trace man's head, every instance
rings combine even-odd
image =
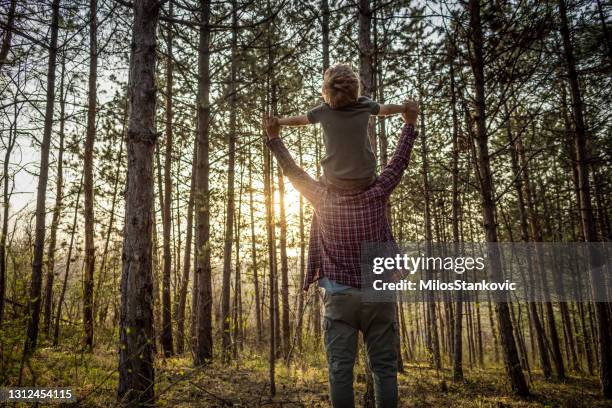
[[[322,92],[325,102],[329,104],[332,109],[336,109],[356,103],[360,90],[359,79],[356,73],[352,70],[350,66],[345,64],[336,64],[327,69],[324,74],[324,78]]]

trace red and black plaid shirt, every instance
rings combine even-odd
[[[296,189],[313,205],[315,213],[310,234],[307,274],[305,278],[304,289],[308,289],[309,285],[324,276],[341,284],[359,288],[361,284],[361,243],[386,243],[395,242],[386,215],[386,210],[389,196],[401,179],[403,172],[407,168],[414,141],[417,136],[413,125],[405,125],[395,152],[389,163],[371,186],[364,190],[340,190],[315,180],[296,164],[280,138],[275,138],[268,141],[268,146],[276,158],[285,175],[289,178]]]

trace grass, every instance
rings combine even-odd
[[[157,407],[221,407],[225,406],[248,407],[330,407],[327,392],[327,372],[322,352],[309,354],[308,361],[303,357],[288,366],[281,362],[276,365],[277,396],[269,398],[267,354],[246,349],[240,358],[227,364],[217,361],[203,368],[192,368],[190,357],[157,358],[156,385]],[[512,396],[502,368],[474,369],[466,370],[466,380],[460,384],[452,383],[449,370],[435,371],[424,364],[408,363],[399,378],[400,407],[609,407],[610,403],[599,397],[597,378],[572,376],[563,382],[547,382],[539,375],[534,375],[531,380],[532,397],[520,398]],[[114,348],[97,347],[94,355],[78,352],[74,344],[56,348],[40,348],[24,372],[24,384],[43,386],[74,386],[82,407],[110,407],[116,404],[117,354]],[[358,365],[356,369],[356,400],[360,403],[365,387],[363,367]],[[4,377],[5,384],[14,384],[17,378]]]

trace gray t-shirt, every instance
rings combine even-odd
[[[325,156],[321,161],[325,176],[333,185],[336,180],[340,185],[344,180],[349,181],[374,179],[376,169],[376,160],[368,136],[368,123],[371,115],[378,115],[381,105],[367,97],[361,96],[355,104],[337,109],[333,109],[325,102],[306,113],[310,124],[321,123],[323,130],[323,135],[326,152]]]

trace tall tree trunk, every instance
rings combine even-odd
[[[46,281],[44,301],[44,318],[43,329],[44,333],[49,334],[51,325],[53,300],[53,289],[55,274],[55,256],[57,237],[57,232],[60,220],[63,200],[63,162],[65,130],[65,115],[66,93],[64,88],[65,74],[65,55],[62,56],[60,86],[60,120],[58,136],[59,136],[59,142],[57,162],[56,191],[55,203],[52,218],[46,266]]]
[[[265,152],[264,157],[265,162],[264,167],[264,194],[266,198],[266,214],[267,236],[269,276],[269,316],[270,344],[269,357],[270,393],[272,396],[276,394],[275,369],[276,356],[278,351],[280,333],[279,329],[278,308],[278,286],[277,270],[275,222],[273,180],[273,159],[268,149],[264,147]],[[270,92],[274,95],[274,89]],[[271,112],[275,112],[274,106]],[[270,86],[274,88],[274,83]],[[272,95],[272,99],[276,98]]]
[[[235,0],[232,3],[232,26],[231,49],[231,62],[228,92],[230,105],[228,143],[227,194],[226,217],[224,244],[223,267],[222,296],[221,312],[222,322],[221,328],[222,334],[222,347],[224,359],[229,360],[231,353],[230,308],[231,264],[233,239],[234,239],[233,225],[235,214],[235,167],[236,145],[236,105],[237,103],[236,94],[237,48],[237,6]]]
[[[298,291],[298,305],[296,313],[297,317],[296,318],[295,337],[297,338],[298,346],[302,349],[302,333],[304,310],[304,296],[305,292],[302,289],[305,277],[306,261],[305,225],[304,218],[304,204],[303,197],[300,193],[299,200],[299,252],[300,259],[299,268]],[[303,168],[303,163],[302,140],[298,139],[298,150],[300,167]]]
[[[270,387],[270,393],[272,396],[276,394],[275,375],[276,345],[275,336],[275,296],[275,276],[276,260],[274,248],[274,219],[272,209],[271,175],[271,157],[268,149],[264,145],[264,190],[266,213],[266,230],[268,250],[269,284],[269,329],[270,336],[269,365]]]
[[[210,253],[211,249],[209,241],[210,235],[209,180],[210,165],[209,160],[209,136],[210,104],[209,100],[210,86],[209,66],[210,62],[210,47],[209,43],[210,31],[209,24],[211,8],[210,0],[200,0],[200,19],[198,55],[198,76],[197,115],[198,119],[197,130],[197,155],[195,201],[196,214],[195,270],[197,285],[197,303],[195,313],[197,317],[196,340],[194,363],[197,366],[204,364],[212,359],[213,355],[212,320],[212,290]]]
[[[421,154],[422,162],[422,173],[424,204],[424,219],[426,250],[427,256],[432,256],[432,244],[433,238],[432,234],[431,197],[431,190],[429,182],[429,171],[427,141],[427,135],[425,125],[425,115],[421,114],[420,119]],[[428,352],[431,357],[431,362],[436,369],[440,369],[442,363],[441,359],[437,324],[435,299],[432,291],[426,292],[426,331]],[[419,57],[417,64],[418,95],[420,106],[423,106],[424,91],[422,87],[422,69]],[[422,39],[419,33],[418,44],[418,54],[420,57],[421,51]],[[426,271],[427,280],[432,278],[431,271]]]
[[[130,121],[127,136],[128,173],[127,177],[123,258],[123,267],[121,281],[121,302],[118,398],[123,405],[133,407],[154,404],[153,306],[151,302],[153,295],[152,247],[154,190],[153,157],[158,135],[155,129],[156,93],[155,82],[156,50],[156,31],[159,14],[160,3],[155,0],[135,0],[134,5],[133,42],[134,55],[132,69],[138,75],[133,75]]]
[[[321,8],[322,42],[322,49],[323,69],[324,73],[329,67],[330,63],[329,41],[329,17],[330,13],[328,0],[321,0]]]
[[[382,59],[379,55],[379,53],[384,55],[386,51],[386,32],[383,23],[380,23],[384,17],[381,12],[381,16],[376,21],[374,27],[374,50],[375,48],[374,58],[375,76],[377,83],[376,89],[378,97],[377,102],[381,104],[385,104],[385,94],[384,79],[382,63]],[[378,133],[380,153],[381,170],[385,168],[388,162],[388,142],[386,132],[386,118],[383,116],[378,119],[379,129]],[[383,32],[383,36],[382,45],[379,41],[379,25],[382,26]],[[389,202],[388,215],[391,216],[391,207]]]
[[[49,51],[47,75],[46,107],[45,112],[43,135],[41,146],[41,154],[37,192],[35,224],[35,236],[32,269],[32,276],[28,306],[29,318],[27,332],[27,337],[24,348],[24,355],[28,356],[35,350],[37,343],[41,303],[41,294],[45,237],[46,215],[46,194],[48,181],[49,161],[49,154],[53,121],[55,94],[55,85],[57,50],[57,43],[59,23],[59,16],[60,0],[53,0],[52,7],[51,30],[51,37],[49,45]]]
[[[455,74],[453,61],[455,52],[451,52],[449,60],[451,104],[452,118],[452,147],[453,151],[452,172],[452,217],[453,249],[455,254],[458,254],[460,237],[459,228],[459,210],[461,205],[459,195],[459,125],[456,104],[456,95]],[[462,350],[463,346],[462,337],[463,313],[463,295],[462,291],[457,291],[455,303],[453,351],[453,381],[458,382],[463,380],[463,363],[462,359],[463,355]]]
[[[273,171],[273,165],[272,156],[268,148],[264,144],[263,148],[264,154],[264,193],[266,212],[266,229],[268,256],[269,278],[269,331],[270,335],[269,342],[269,376],[270,386],[269,391],[271,396],[276,396],[275,366],[278,343],[277,335],[278,331],[278,316],[277,270],[277,266],[275,240],[275,217],[274,210]],[[267,114],[273,115],[277,115],[277,101],[275,73],[274,69],[275,65],[275,54],[272,44],[274,33],[274,18],[268,23],[267,48],[267,87],[268,105],[264,104],[267,109]],[[269,14],[271,14],[270,2],[268,1],[267,5]]]
[[[486,123],[485,78],[484,72],[483,37],[480,12],[480,0],[470,0],[468,5],[470,17],[470,40],[472,51],[470,62],[475,82],[476,127],[478,151],[478,158],[480,189],[482,208],[483,225],[486,241],[495,246],[498,240],[495,218],[495,203],[493,199],[492,189],[493,189],[488,148],[488,137]],[[506,370],[510,380],[513,391],[519,395],[529,395],[529,389],[522,371],[516,346],[509,310],[508,302],[497,302],[496,309]],[[496,281],[501,281],[503,276],[501,263],[499,257],[495,254],[491,254],[491,266],[490,270],[491,278]]]
[[[2,45],[0,47],[0,71],[5,63],[6,65],[8,55],[11,45],[13,30],[15,19],[15,15],[17,0],[11,0],[9,7],[6,24],[4,30],[2,41]]]
[[[94,323],[93,310],[95,254],[94,237],[94,202],[93,179],[93,154],[96,132],[97,86],[97,0],[90,0],[89,55],[90,60],[89,71],[89,78],[87,122],[87,128],[84,151],[84,205],[85,231],[85,273],[83,291],[83,304],[84,346],[86,350],[91,350],[93,346],[93,329]]]
[[[582,97],[579,83],[569,25],[565,0],[558,0],[559,7],[564,53],[572,99],[572,109],[575,125],[574,139],[579,183],[579,204],[585,242],[598,242],[591,202],[589,180],[589,160],[587,148],[587,136],[583,113]],[[607,398],[612,398],[612,347],[609,327],[610,323],[609,306],[606,302],[596,302],[594,305],[596,314],[599,355],[600,378],[602,393]],[[604,298],[605,285],[601,285],[601,276],[597,268],[599,264],[596,254],[591,254],[591,266],[590,277],[593,296],[600,299]]]
[[[173,32],[172,23],[168,22],[166,40],[167,45],[166,66],[166,89],[165,132],[166,136],[165,147],[164,172],[164,196],[165,198],[162,209],[163,272],[162,279],[162,315],[161,340],[163,353],[167,357],[174,355],[172,328],[171,293],[172,254],[171,247],[172,213],[171,209],[172,205],[172,162],[173,140]],[[168,14],[171,19],[173,15],[173,1],[169,0]]]
[[[11,177],[9,175],[11,155],[16,143],[17,137],[17,128],[18,112],[15,108],[14,119],[10,126],[8,134],[8,139],[5,143],[5,150],[3,166],[3,175],[2,179],[4,180],[3,186],[2,207],[2,229],[0,232],[0,328],[3,320],[6,292],[7,259],[7,241],[8,227],[9,205],[11,194],[10,182]]]
[[[163,265],[160,258],[159,248],[161,247],[163,252],[163,245],[160,245],[158,227],[157,211],[154,200],[152,212],[153,216],[152,238],[153,242],[153,284],[154,296],[153,300],[154,306],[154,328],[155,338],[159,343],[159,348],[155,344],[154,353],[162,348],[162,336],[163,332],[162,321],[162,300],[161,285],[163,277]],[[154,155],[155,155],[154,173],[156,174],[157,182],[157,196],[159,199],[159,205],[160,213],[163,218],[164,200],[162,169],[160,154],[160,145],[157,143]],[[156,196],[154,189],[153,195]]]
[[[373,97],[374,91],[373,49],[371,41],[371,28],[372,12],[370,2],[372,0],[359,0],[358,10],[359,32],[358,30],[359,59],[361,86],[361,94],[369,97]],[[377,144],[374,119],[370,118],[368,130],[368,134],[372,150],[377,158]]]
[[[252,168],[253,164],[253,157],[251,153],[251,143],[249,143],[249,162],[248,166],[249,178],[249,210],[251,234],[251,259],[253,276],[254,294],[254,302],[256,322],[257,338],[257,344],[261,343],[262,339],[262,322],[260,292],[256,242],[254,209]]]
[[[373,98],[374,84],[373,51],[371,40],[371,24],[372,14],[370,0],[359,0],[358,9],[359,30],[358,31],[359,59],[361,86],[361,94]],[[374,398],[372,374],[368,365],[366,363],[366,390],[363,399],[365,408],[374,407]],[[368,135],[372,151],[374,152],[375,157],[377,157],[377,143],[374,118],[370,118],[368,126]]]
[[[195,177],[195,171],[197,160],[197,149],[194,145],[194,151],[192,161],[191,181],[187,209],[187,221],[186,228],[185,249],[183,261],[183,273],[180,286],[178,303],[175,308],[177,329],[176,346],[176,350],[178,354],[183,354],[184,350],[185,334],[185,312],[191,265],[191,257],[193,230],[194,197]],[[194,283],[194,291],[197,290]]]
[[[240,255],[241,214],[243,190],[243,180],[244,172],[241,170],[240,177],[239,198],[237,208],[237,213],[235,216],[235,271],[233,309],[233,340],[232,347],[234,360],[238,357],[238,351],[242,349],[242,329],[243,325],[242,312],[241,274]]]
[[[432,234],[431,209],[431,204],[429,180],[428,155],[427,148],[425,126],[425,116],[421,114],[420,132],[421,136],[422,170],[424,202],[424,218],[425,232],[426,250],[427,256],[432,256],[432,243],[433,239]],[[428,290],[427,295],[427,315],[426,313],[427,321],[427,343],[428,351],[431,357],[433,366],[437,369],[441,369],[441,358],[440,353],[436,313],[436,305],[433,292]],[[432,278],[431,272],[427,271],[428,279]]]
[[[322,16],[321,22],[322,40],[322,67],[324,72],[330,67],[330,38],[329,19],[330,13],[328,0],[321,0]],[[320,292],[318,288],[315,288],[313,307],[312,313],[314,328],[315,341],[318,345],[321,337],[321,305]],[[316,171],[317,179],[319,179],[321,175],[320,157],[321,139],[317,133],[316,136],[315,151]]]
[[[57,306],[54,326],[53,341],[53,345],[56,346],[59,344],[59,326],[62,312],[62,308],[64,301],[67,288],[67,284],[69,276],[76,233],[76,229],[78,218],[79,202],[82,190],[83,178],[80,179],[75,201],[74,212],[70,235],[70,239],[66,261],[64,278]]]
[[[287,357],[290,348],[289,297],[288,267],[287,250],[287,224],[285,208],[285,193],[284,176],[282,170],[279,165],[278,170],[279,202],[280,213],[279,216],[280,235],[279,240],[280,245],[281,277],[281,286],[282,308],[281,314],[282,348],[284,357]]]

